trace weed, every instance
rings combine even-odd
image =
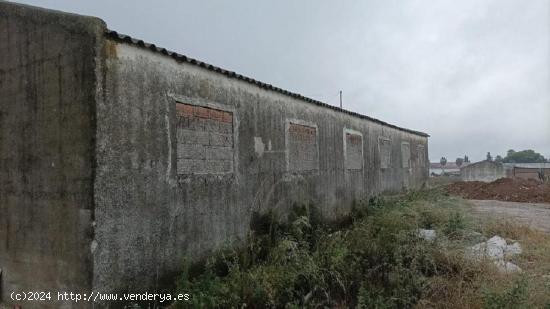
[[[443,232],[448,236],[451,238],[457,238],[463,235],[464,230],[466,226],[465,221],[463,216],[460,212],[456,211],[453,211],[449,216],[444,228]]]
[[[544,288],[536,289],[520,278],[510,287],[506,286],[509,280],[494,273],[494,267],[483,262],[474,262],[464,257],[465,235],[472,233],[470,220],[464,212],[462,201],[448,196],[439,189],[429,189],[396,196],[371,198],[367,203],[355,202],[350,215],[335,224],[324,221],[312,204],[294,205],[292,213],[284,220],[274,212],[254,215],[246,247],[236,250],[221,250],[210,257],[202,267],[187,266],[179,279],[178,288],[191,296],[191,302],[175,304],[181,307],[223,308],[286,308],[347,307],[370,308],[455,307],[495,308],[501,306],[533,304],[540,307],[548,303]],[[534,244],[546,242],[545,246],[534,246],[524,256],[542,261],[550,250],[548,238],[528,233],[520,229],[491,223],[480,228],[484,234],[507,231],[505,236],[526,237]],[[417,237],[417,228],[434,228],[442,239],[431,243]],[[541,269],[550,271],[549,267]]]
[[[527,307],[526,303],[528,298],[528,284],[527,279],[524,275],[513,282],[512,286],[502,291],[485,291],[484,296],[484,308],[489,309],[504,309],[511,308],[509,309],[523,308]]]

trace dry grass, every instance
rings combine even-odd
[[[528,228],[530,227],[515,224],[510,221],[504,221],[491,221],[484,225],[485,229],[488,234],[498,234],[511,240],[519,241],[524,251],[522,254],[514,258],[513,262],[522,268],[524,273],[523,276],[527,277],[529,295],[527,304],[538,308],[550,306],[550,235]],[[509,281],[509,278],[503,278],[502,281]]]
[[[509,220],[490,220],[473,217],[470,228],[480,232],[488,238],[498,234],[509,242],[519,241],[523,250],[522,254],[507,259],[522,268],[522,273],[512,274],[500,273],[490,261],[473,262],[464,258],[463,252],[459,250],[445,252],[444,257],[450,265],[455,264],[459,272],[452,276],[446,275],[431,278],[428,290],[423,299],[417,304],[417,308],[499,308],[503,305],[496,303],[500,300],[504,304],[513,299],[518,300],[518,304],[510,304],[508,308],[550,308],[550,235],[513,222]],[[461,206],[470,214],[468,204],[462,202]]]
[[[329,307],[396,308],[550,308],[550,236],[504,220],[487,220],[473,217],[471,205],[466,200],[446,195],[441,189],[414,192],[404,195],[373,200],[353,212],[348,225],[340,227],[330,227],[317,223],[310,211],[300,213],[289,223],[279,223],[268,220],[268,234],[254,234],[250,241],[254,245],[243,251],[224,254],[222,259],[213,257],[203,273],[193,276],[185,272],[180,281],[180,288],[194,296],[193,305],[198,307],[225,308],[239,307],[245,304],[250,308],[272,307],[305,308]],[[491,261],[474,261],[465,257],[465,248],[497,234],[511,241],[519,241],[524,253],[509,260],[524,269],[522,274],[504,274],[499,272]],[[420,240],[415,231],[419,228],[435,229],[439,238],[433,243]]]

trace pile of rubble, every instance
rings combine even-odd
[[[522,250],[520,245],[517,241],[512,244],[507,244],[506,240],[497,235],[484,242],[479,243],[471,247],[467,248],[466,253],[467,257],[478,260],[487,258],[493,261],[499,270],[503,272],[521,272],[521,268],[510,262],[506,261],[506,258],[520,254]]]
[[[495,200],[521,202],[542,203],[550,203],[550,184],[546,184],[532,179],[522,179],[502,178],[489,183],[477,181],[463,182],[457,182],[446,186],[446,191],[451,194],[458,195],[466,199],[489,200]]]
[[[477,244],[466,248],[465,254],[467,258],[474,260],[488,259],[494,263],[498,269],[502,272],[508,273],[521,272],[521,268],[513,263],[507,261],[508,258],[522,253],[522,249],[519,243],[516,242],[509,244],[500,236],[496,235],[486,241]],[[418,229],[418,237],[419,237],[428,241],[435,241],[436,237],[436,230]]]

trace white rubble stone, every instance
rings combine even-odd
[[[518,266],[510,262],[509,262],[502,260],[497,260],[493,262],[501,272],[510,273],[522,272],[522,269]]]
[[[418,237],[428,241],[433,241],[436,237],[436,232],[435,230],[425,229],[419,229],[418,232]]]
[[[500,272],[507,273],[513,273],[522,272],[521,268],[513,263],[506,261],[504,257],[520,254],[523,252],[521,246],[517,241],[510,245],[507,244],[506,240],[497,235],[484,242],[479,243],[471,247],[466,248],[465,255],[470,258],[477,259],[487,258],[493,261]]]
[[[481,258],[486,257],[492,259],[503,259],[504,255],[504,248],[506,248],[506,241],[499,236],[495,236],[484,242],[475,245],[471,247],[467,251],[467,255],[468,255],[474,258]]]
[[[501,248],[503,251],[505,247],[506,248],[507,245],[506,240],[501,237],[497,235],[495,236],[494,236],[488,240],[487,241],[487,247],[492,248]]]
[[[505,240],[498,235],[491,238],[485,242],[479,243],[466,249],[466,255],[471,258],[481,259],[482,258],[490,258],[500,271],[506,273],[512,273],[521,272],[522,270],[519,266],[504,260],[505,256],[516,255],[521,253],[522,251],[520,244],[516,242],[508,246]]]
[[[520,254],[522,253],[522,249],[519,243],[517,242],[516,242],[511,245],[507,245],[507,246],[504,251],[504,254],[507,255],[515,255]]]

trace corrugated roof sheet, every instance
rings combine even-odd
[[[151,50],[173,58],[177,61],[184,62],[199,66],[212,71],[253,84],[259,87],[277,92],[311,103],[331,109],[336,111],[341,112],[357,117],[365,119],[406,132],[422,136],[428,137],[429,135],[423,132],[417,131],[396,126],[374,118],[327,104],[323,102],[309,98],[299,94],[291,92],[257,80],[212,65],[163,48],[150,43],[145,42],[117,32],[109,29],[106,33],[108,37],[117,41],[123,42]]]

